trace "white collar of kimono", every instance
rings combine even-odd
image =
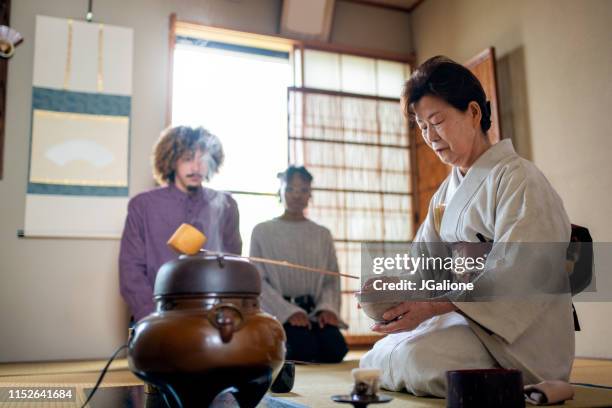
[[[511,139],[505,139],[492,146],[475,161],[466,174],[446,206],[442,220],[441,227],[441,236],[454,236],[456,241],[459,241],[458,234],[460,222],[460,217],[470,202],[493,168],[503,161],[516,156],[516,154]],[[447,180],[439,197],[444,200],[448,186],[450,177]],[[458,169],[453,168],[453,171],[458,171]]]

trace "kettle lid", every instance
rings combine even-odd
[[[154,289],[154,296],[189,294],[226,293],[259,295],[261,291],[261,282],[259,273],[256,267],[249,261],[240,257],[225,255],[204,255],[198,254],[193,256],[184,255],[161,266],[156,277]]]

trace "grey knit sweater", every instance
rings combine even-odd
[[[258,224],[252,232],[250,252],[251,256],[269,258],[337,272],[338,266],[333,240],[329,230],[309,220],[297,221],[288,221],[277,218],[272,220]],[[323,310],[333,311],[340,319],[340,282],[338,277],[267,264],[257,263],[262,279],[262,293],[261,300],[263,309],[276,317],[281,323],[285,323],[290,316],[302,309],[284,299],[284,296],[292,297],[311,295],[314,299],[316,306],[310,317]]]

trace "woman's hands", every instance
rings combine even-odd
[[[382,316],[389,323],[376,323],[372,328],[373,331],[386,334],[395,333],[406,331],[410,331],[416,328],[422,322],[434,316],[443,314],[457,310],[453,303],[446,301],[427,302],[421,301],[406,301],[393,308],[386,311]]]

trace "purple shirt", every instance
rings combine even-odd
[[[136,322],[154,310],[153,289],[156,275],[160,266],[170,260],[178,258],[178,254],[169,248],[166,243],[171,236],[182,223],[189,223],[204,233],[207,238],[204,248],[219,251],[240,254],[242,245],[239,229],[239,215],[236,201],[227,193],[203,188],[192,194],[186,194],[171,184],[167,187],[159,188],[139,194],[129,201],[128,212],[122,237],[119,258],[120,290],[123,297],[128,304]]]

